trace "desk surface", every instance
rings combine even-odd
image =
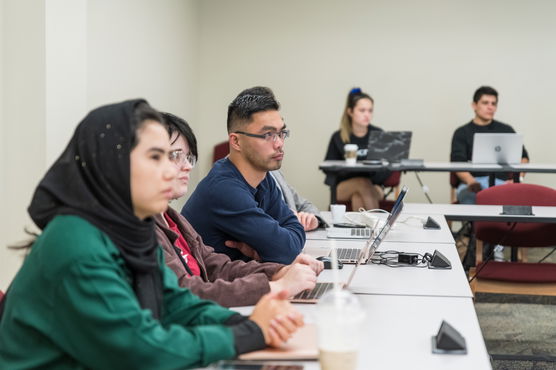
[[[453,298],[375,295],[358,295],[359,298],[367,313],[367,318],[362,328],[363,336],[363,348],[359,355],[358,369],[473,369],[491,369],[490,362],[471,298]],[[446,320],[465,337],[468,348],[468,355],[439,355],[431,353],[431,337],[437,333],[442,320]],[[316,305],[309,304],[296,306],[305,316],[307,322],[315,322]],[[320,369],[317,361],[305,361],[305,370]],[[243,307],[235,309],[244,314],[249,314],[253,307]]]
[[[379,251],[392,250],[424,254],[438,250],[452,262],[452,270],[435,270],[411,267],[392,268],[383,265],[367,264],[359,267],[349,288],[357,294],[367,312],[367,318],[361,330],[364,336],[362,342],[363,348],[359,354],[358,369],[399,369],[412,368],[435,369],[491,369],[490,361],[472,301],[472,294],[451,235],[447,243],[431,242],[449,230],[441,214],[418,207],[417,213],[409,206],[399,218],[413,214],[432,216],[441,226],[441,230],[425,230],[420,227],[412,227],[411,223],[397,225],[380,246]],[[439,355],[431,353],[431,337],[437,333],[442,321],[446,320],[465,337],[468,348],[468,355]],[[327,255],[332,247],[362,248],[365,240],[326,239],[325,230],[309,233],[304,251],[314,256]],[[316,304],[296,304],[297,308],[305,315],[307,322],[315,322]],[[355,265],[345,265],[339,274],[342,281],[346,281]],[[318,281],[332,281],[332,270],[325,270],[319,275]],[[321,369],[317,361],[301,362],[306,370]],[[237,309],[244,314],[250,314],[252,307]],[[422,234],[423,242],[414,242]],[[406,239],[396,242],[390,239]]]
[[[398,220],[386,237],[385,241],[392,242],[408,242],[412,243],[416,242],[425,243],[454,243],[453,236],[445,218],[440,214],[428,214],[421,211],[417,212],[406,212],[406,206],[404,203],[404,209]],[[306,232],[306,240],[333,240],[327,238],[327,233],[325,229],[318,229],[318,230]],[[437,230],[424,229],[423,224],[426,220],[429,215],[440,225],[441,229]],[[325,211],[320,213],[324,220],[331,224],[331,215],[329,211]],[[377,213],[376,216],[381,219],[386,219],[386,214]],[[349,212],[348,215],[353,214],[357,214],[357,212]]]
[[[438,204],[404,203],[404,213],[415,215],[444,215],[447,220],[484,221],[499,221],[556,223],[556,207],[538,206],[533,206],[532,209],[534,215],[530,216],[520,215],[501,215],[502,209],[502,205],[478,205],[456,204]]]
[[[452,269],[445,270],[411,267],[400,267],[396,268],[374,264],[360,265],[349,288],[352,292],[362,294],[399,295],[449,297],[462,297],[469,298],[473,297],[471,290],[454,244],[440,244],[383,242],[377,251],[392,250],[420,254],[429,253],[433,254],[436,249],[443,254],[452,263]],[[353,248],[362,248],[365,242],[360,242],[341,240],[308,240],[305,246],[304,252],[316,257],[317,256],[327,255],[332,247]],[[354,266],[346,264],[340,272],[340,277],[345,283]],[[324,270],[317,279],[323,282],[332,281],[332,270]]]
[[[318,168],[325,172],[370,172],[382,169],[386,169],[394,171],[410,171],[441,172],[464,171],[492,173],[493,172],[525,172],[548,173],[556,173],[556,164],[529,163],[508,165],[494,164],[475,164],[468,162],[446,162],[424,161],[422,165],[403,165],[398,163],[392,164],[387,163],[375,165],[369,165],[359,162],[353,165],[347,165],[343,160],[337,160],[333,161],[323,161]]]
[[[345,161],[340,160],[320,162],[319,169],[331,177],[330,192],[330,204],[336,203],[336,192],[338,176],[348,173],[361,173],[378,171],[384,169],[395,171],[437,172],[456,172],[460,171],[465,172],[469,171],[474,172],[483,172],[486,174],[492,174],[498,172],[505,172],[509,173],[513,172],[515,177],[521,172],[552,173],[556,173],[556,164],[529,163],[509,165],[489,164],[475,164],[468,162],[436,162],[426,161],[419,165],[399,164],[401,163],[390,164],[386,162],[371,165],[360,162],[349,166]]]

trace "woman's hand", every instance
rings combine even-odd
[[[313,257],[307,254],[302,253],[297,256],[295,260],[291,264],[284,267],[274,274],[271,280],[275,281],[283,277],[292,266],[297,263],[308,266],[314,271],[316,275],[320,274],[324,268],[324,265],[322,261],[317,260]]]
[[[307,265],[299,263],[295,263],[295,264],[284,267],[278,273],[273,276],[272,281],[269,282],[271,293],[277,293],[286,290],[288,294],[288,297],[292,297],[304,290],[311,290],[315,287],[317,279],[315,272]],[[278,279],[274,279],[278,275]]]
[[[250,319],[256,323],[261,329],[265,339],[265,343],[270,346],[278,347],[285,343],[293,334],[300,327],[304,325],[303,318],[301,314],[287,301],[289,293],[285,290],[275,293],[271,293],[267,294],[261,298],[255,307]]]

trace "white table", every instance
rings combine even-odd
[[[325,172],[371,172],[383,169],[394,171],[411,171],[434,172],[483,172],[487,173],[506,172],[521,172],[544,173],[556,173],[556,164],[538,163],[502,164],[474,164],[470,162],[449,162],[425,161],[421,164],[405,164],[397,163],[389,164],[385,162],[382,164],[364,164],[361,162],[351,165],[346,164],[344,160],[328,160],[320,163],[318,168]]]
[[[358,369],[364,370],[373,369],[490,369],[491,365],[471,298],[453,298],[413,296],[373,295],[358,295],[367,314],[367,318],[361,330],[363,334],[362,349],[359,354]],[[431,354],[431,336],[436,335],[442,320],[446,320],[466,338],[468,355],[447,355]],[[304,314],[307,322],[315,322],[316,305],[308,304],[296,304],[296,308]],[[306,370],[321,368],[317,361],[298,362],[303,364]],[[243,307],[235,309],[244,314],[249,314],[253,307]]]
[[[455,243],[451,230],[442,214],[419,214],[407,212],[404,205],[404,209],[400,215],[398,220],[388,234],[385,241],[390,242],[429,243],[427,244],[443,243]],[[440,225],[440,230],[430,229],[424,229],[423,224],[429,216]]]
[[[360,265],[349,287],[351,291],[361,294],[400,295],[417,296],[454,297],[473,298],[473,296],[464,271],[454,244],[435,244],[417,243],[383,242],[377,251],[393,250],[412,253],[434,253],[435,249],[442,253],[452,263],[452,269],[434,269],[411,267],[400,267],[396,268],[374,264]],[[363,242],[358,242],[342,240],[308,240],[303,251],[313,256],[327,255],[332,247],[355,248],[363,248]],[[344,268],[340,272],[340,278],[343,282],[347,281],[353,265],[344,264]],[[323,270],[317,281],[332,281],[332,275],[331,270]]]
[[[423,215],[439,214],[444,215],[447,220],[478,221],[538,222],[549,223],[556,223],[556,207],[550,206],[532,206],[533,215],[502,215],[502,205],[480,205],[458,204],[438,204],[416,203],[404,203],[404,213],[415,215]]]
[[[390,231],[385,240],[391,242],[403,242],[440,243],[454,243],[453,236],[444,216],[440,214],[431,214],[420,212],[408,212],[404,203],[404,208],[393,228]],[[327,234],[325,229],[319,229],[306,233],[306,240],[332,240],[327,238]],[[423,224],[429,215],[441,226],[440,230],[424,229]],[[322,218],[331,225],[331,219],[330,212],[321,212]],[[385,219],[387,215],[378,213],[374,214],[381,219]],[[348,212],[348,215],[358,213]],[[352,239],[341,239],[344,240],[354,240]]]
[[[422,165],[408,164],[403,165],[398,163],[394,164],[385,163],[376,165],[369,165],[359,162],[353,165],[347,165],[345,161],[341,160],[320,162],[319,169],[323,171],[326,175],[330,175],[332,179],[330,203],[332,204],[336,203],[336,195],[337,179],[340,175],[352,173],[368,173],[381,170],[400,171],[427,172],[482,172],[486,174],[499,173],[514,173],[518,174],[522,172],[547,173],[556,173],[556,164],[531,163],[527,163],[511,165],[489,164],[473,164],[469,162],[444,162],[424,161]],[[519,181],[518,177],[513,181]]]
[[[367,313],[367,318],[361,328],[363,336],[362,349],[359,354],[358,369],[490,369],[491,365],[473,305],[471,291],[457,252],[453,238],[441,211],[428,209],[419,205],[415,208],[407,205],[398,219],[402,221],[411,215],[418,217],[432,216],[441,226],[441,230],[424,230],[420,222],[397,223],[380,246],[377,251],[393,250],[411,253],[434,253],[436,248],[452,262],[452,269],[448,270],[409,267],[393,268],[376,264],[360,265],[349,288],[356,293]],[[432,354],[431,337],[437,333],[442,321],[446,320],[466,338],[468,355],[446,355]],[[366,240],[327,239],[325,229],[308,233],[304,251],[314,256],[327,255],[332,247],[363,248]],[[304,315],[308,323],[315,322],[315,315],[318,305],[312,304],[295,304]],[[345,283],[355,265],[345,265],[339,272],[339,278]],[[321,369],[317,361],[293,362],[304,365],[305,370]],[[332,270],[324,270],[317,279],[322,282],[332,281]],[[249,314],[253,307],[244,307],[236,310],[244,314]]]

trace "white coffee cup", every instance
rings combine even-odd
[[[346,211],[346,205],[344,204],[331,204],[330,207],[331,212],[332,216],[332,222],[335,223],[340,223],[344,222],[344,218]]]
[[[322,370],[335,370],[339,369],[348,370],[353,370],[357,368],[358,359],[361,340],[361,336],[364,331],[362,327],[365,317],[365,313],[359,301],[355,295],[346,290],[331,290],[324,295],[319,301],[317,305],[317,333],[320,365]]]
[[[356,144],[346,144],[344,147],[344,154],[345,160],[347,165],[352,165],[356,164],[358,147]]]

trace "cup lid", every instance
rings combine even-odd
[[[358,146],[355,144],[345,144],[344,149],[346,151],[358,150]]]

